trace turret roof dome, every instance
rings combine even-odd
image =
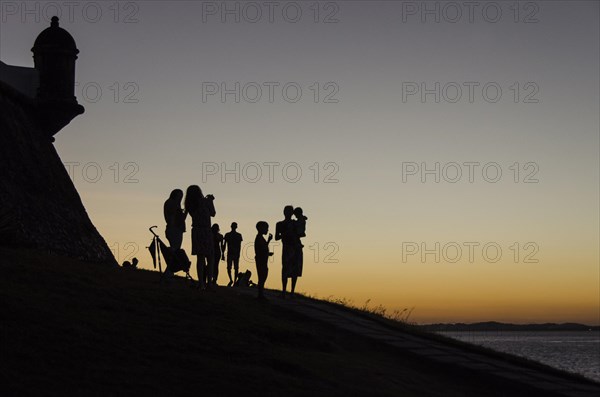
[[[40,49],[44,49],[69,50],[78,52],[74,38],[64,29],[59,26],[59,18],[55,16],[51,20],[51,26],[40,33],[35,41],[32,51]]]

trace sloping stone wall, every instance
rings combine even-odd
[[[18,92],[0,81],[0,245],[31,248],[92,262],[116,264],[114,257],[103,238],[92,223],[75,188],[48,135],[42,132],[43,127],[37,124],[39,110],[35,101]]]

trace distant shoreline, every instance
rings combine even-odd
[[[600,331],[600,325],[590,325],[575,323],[564,323],[558,324],[554,323],[532,324],[517,324],[494,322],[480,322],[476,323],[458,323],[450,324],[446,323],[428,324],[420,325],[423,329],[436,332],[463,331],[549,331]]]

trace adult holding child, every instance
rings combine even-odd
[[[291,296],[294,296],[297,277],[302,273],[298,274],[296,255],[298,247],[298,238],[296,233],[294,221],[292,219],[294,207],[290,205],[284,207],[284,220],[277,222],[275,229],[275,240],[277,241],[282,240],[282,290],[281,297],[285,299],[287,287],[288,278],[291,278]]]
[[[185,200],[185,213],[190,215],[192,219],[192,255],[197,255],[197,271],[199,283],[198,288],[203,289],[212,287],[213,281],[214,263],[215,259],[213,233],[211,229],[212,222],[210,218],[216,215],[213,195],[204,196],[201,189],[198,185],[192,185],[187,188]],[[205,264],[207,273],[207,283],[205,286]]]

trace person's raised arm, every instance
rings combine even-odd
[[[209,213],[211,217],[215,217],[216,216],[216,212],[214,204],[214,196],[209,194],[209,195],[206,196],[207,202],[207,207],[209,211]]]

